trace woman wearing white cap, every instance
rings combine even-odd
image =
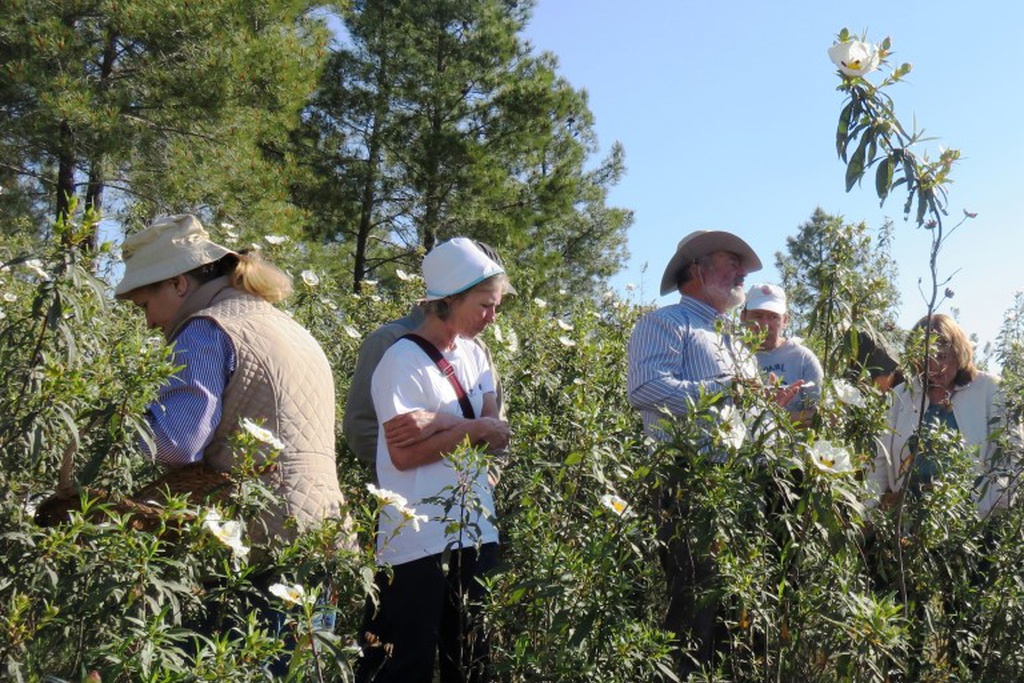
[[[160,329],[174,349],[174,363],[183,367],[161,390],[146,416],[155,435],[155,461],[173,468],[201,462],[219,471],[231,471],[235,461],[230,437],[247,420],[270,431],[276,439],[276,466],[263,477],[277,495],[260,520],[252,520],[247,541],[256,547],[294,537],[297,531],[331,517],[340,518],[344,504],[337,477],[334,446],[334,383],[328,362],[318,342],[292,318],[272,305],[292,292],[290,279],[276,268],[260,260],[258,253],[240,254],[211,241],[199,221],[189,214],[161,218],[144,230],[128,237],[123,246],[125,273],[115,292],[117,298],[130,300],[144,310],[148,325]]]
[[[485,467],[454,463],[449,457],[465,440],[490,452],[507,447],[509,426],[499,418],[492,369],[484,351],[470,340],[492,323],[508,283],[503,269],[468,238],[455,238],[436,246],[424,259],[423,272],[427,290],[424,321],[413,333],[396,341],[384,355],[373,374],[371,389],[379,426],[376,469],[380,486],[405,498],[423,522],[412,523],[395,505],[384,506],[378,521],[378,564],[391,570],[378,572],[379,606],[369,602],[362,632],[364,649],[356,680],[430,683],[439,647],[441,681],[487,681],[487,644],[476,609],[467,613],[462,605],[479,603],[483,590],[477,579],[496,564],[498,534],[493,522],[493,496]],[[470,495],[454,497],[454,489],[469,484]]]

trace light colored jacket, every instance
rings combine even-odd
[[[189,297],[171,336],[193,317],[210,318],[229,336],[236,350],[236,367],[224,391],[221,420],[204,454],[204,461],[216,470],[230,471],[235,463],[229,439],[244,417],[260,423],[285,445],[276,458],[276,468],[263,477],[279,499],[261,519],[249,525],[250,540],[257,545],[276,540],[290,541],[296,533],[330,517],[342,519],[345,501],[339,487],[335,455],[335,396],[332,370],[318,342],[288,315],[262,299],[231,287],[223,277],[200,287],[194,295]]]
[[[970,384],[957,388],[951,399],[951,407],[959,430],[967,447],[975,450],[974,470],[976,475],[975,497],[979,514],[986,517],[993,509],[1007,507],[1011,501],[1011,486],[1018,468],[1017,452],[1006,458],[1000,457],[999,436],[1006,428],[1004,413],[1004,403],[997,376],[980,372]],[[889,432],[880,437],[873,468],[868,473],[868,478],[879,494],[901,489],[906,472],[901,470],[902,463],[910,457],[908,442],[918,428],[922,398],[922,386],[918,378],[899,385],[891,392],[892,400],[888,414]],[[1008,435],[1015,451],[1020,442],[1020,428],[1015,424]]]

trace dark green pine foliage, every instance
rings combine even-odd
[[[332,58],[321,87],[308,110],[301,150],[309,171],[295,186],[297,202],[312,214],[315,234],[345,242],[351,255],[350,273],[355,290],[365,278],[389,277],[397,267],[417,271],[421,254],[439,241],[459,234],[479,238],[499,248],[521,292],[591,294],[625,259],[625,233],[632,220],[630,212],[606,206],[607,193],[624,172],[622,148],[616,143],[605,160],[592,161],[598,147],[585,95],[558,76],[556,59],[550,54],[535,55],[521,36],[532,4],[492,0],[356,1],[344,15],[340,49]]]
[[[0,142],[4,175],[11,180],[13,195],[29,198],[40,214],[63,217],[76,197],[81,208],[100,210],[114,208],[125,217],[134,214],[144,219],[159,211],[190,210],[250,219],[269,229],[294,217],[284,181],[288,160],[283,150],[287,130],[297,125],[299,111],[315,84],[325,52],[326,32],[319,20],[308,17],[313,4],[305,0],[84,0],[56,4],[39,0],[13,0],[5,2],[0,32]]]

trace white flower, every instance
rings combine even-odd
[[[30,259],[23,262],[24,266],[31,271],[40,279],[44,281],[49,281],[51,278],[49,274],[42,267],[41,261],[37,259]]]
[[[244,529],[242,523],[232,520],[222,522],[219,513],[215,510],[209,510],[203,523],[206,529],[223,544],[231,549],[234,556],[240,559],[244,558],[249,554],[249,549],[243,542],[242,538]]]
[[[558,340],[564,346],[568,347],[572,347],[576,345],[575,341],[566,336],[560,336]]]
[[[266,235],[264,238],[268,243],[275,246],[280,245],[288,241],[288,236],[284,235],[278,235]]]
[[[0,320],[2,320],[6,318],[6,313],[4,313],[1,309],[0,312]]]
[[[235,229],[235,228],[234,224],[227,222],[221,222],[220,227],[226,231],[231,231]]]
[[[260,442],[265,443],[279,450],[284,449],[284,444],[270,430],[263,427],[248,418],[243,418],[241,423],[244,430]]]
[[[575,328],[570,324],[560,319],[556,319],[556,323],[562,330],[567,331],[571,331]]]
[[[402,495],[392,491],[378,487],[372,484],[367,484],[367,488],[371,494],[381,502],[385,504],[397,507],[408,507],[408,500]]]
[[[11,303],[17,301],[17,296],[13,293],[9,292],[5,292],[2,297],[4,302]]]
[[[350,325],[346,325],[342,328],[348,336],[354,339],[360,339],[361,335],[357,329]]]
[[[398,493],[377,487],[372,484],[367,484],[368,491],[384,504],[393,507],[402,516],[403,520],[411,522],[415,531],[420,532],[420,524],[428,521],[428,516],[421,514],[417,514],[415,510],[409,506],[408,501],[405,497]]]
[[[516,353],[519,349],[519,342],[517,334],[513,328],[508,331],[507,347],[510,353]]]
[[[303,270],[301,274],[301,278],[306,285],[310,287],[315,287],[320,284],[320,279],[314,271],[310,270]]]
[[[504,342],[504,336],[500,327],[496,324],[492,324],[491,328],[494,337],[497,342],[502,343]]]
[[[719,420],[718,424],[719,430],[719,435],[722,443],[735,449],[741,448],[747,436],[747,428],[739,411],[733,405],[729,404],[719,409]]]
[[[533,303],[537,306],[541,308],[546,308],[548,304],[547,303],[546,301],[540,298],[534,298]]]
[[[559,290],[559,294],[562,296],[564,296],[568,295],[568,290],[562,288],[560,289]]]
[[[409,281],[413,280],[413,276],[412,276],[401,269],[396,269],[395,273],[398,278],[403,281]]]
[[[628,283],[624,286],[627,292],[632,292],[636,290],[638,286],[634,283]]]
[[[881,56],[876,45],[855,40],[838,43],[829,48],[828,55],[835,65],[845,74],[852,77],[862,76],[877,69],[881,60]]]
[[[428,520],[428,516],[421,514],[416,514],[412,508],[399,509],[402,514],[405,521],[410,521],[415,532],[419,532],[421,528],[421,523],[426,523]]]
[[[605,494],[600,499],[602,504],[620,517],[625,515],[628,511],[628,505],[626,501],[617,495],[611,494]]]
[[[852,470],[852,466],[850,452],[845,447],[834,445],[830,440],[820,440],[807,447],[813,464],[821,470],[826,472],[835,473],[847,472]]]
[[[365,279],[360,282],[364,285],[370,287],[374,287],[378,284],[378,280],[373,280]]]
[[[866,400],[859,390],[853,384],[841,379],[835,379],[832,383],[832,388],[836,398],[843,403],[849,405],[861,408],[866,407]]]
[[[374,294],[369,297],[371,301],[378,302],[382,301],[382,298],[378,295]]]
[[[312,596],[307,596],[305,589],[301,584],[290,585],[281,583],[275,583],[268,587],[269,592],[283,601],[293,605],[305,605]]]

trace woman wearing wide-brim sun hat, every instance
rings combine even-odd
[[[197,217],[185,214],[160,218],[145,229],[126,238],[122,249],[126,272],[115,290],[116,298],[130,300],[144,310],[148,326],[160,329],[173,348],[174,364],[183,366],[169,383],[163,386],[145,416],[154,434],[155,452],[150,454],[159,463],[174,469],[201,462],[219,472],[230,472],[235,462],[230,437],[245,425],[262,427],[273,435],[260,447],[275,452],[275,465],[262,475],[276,496],[259,520],[251,520],[247,541],[256,548],[290,540],[299,532],[328,518],[347,519],[336,470],[335,451],[335,398],[332,371],[318,342],[292,318],[272,305],[291,294],[291,278],[261,259],[259,252],[240,253],[212,242]]]
[[[498,533],[494,523],[493,496],[485,463],[456,463],[449,457],[467,440],[491,453],[508,445],[509,427],[499,416],[492,369],[485,352],[471,340],[492,323],[508,285],[504,269],[470,239],[457,237],[437,245],[423,258],[425,320],[410,334],[397,340],[385,353],[372,376],[371,392],[379,426],[376,467],[380,488],[403,496],[411,511],[387,504],[379,514],[377,544],[379,606],[368,601],[362,634],[363,655],[357,673],[357,681],[430,683],[437,651],[442,681],[488,681],[487,640],[477,608],[485,591],[478,579],[497,564]],[[466,497],[455,493],[465,485],[472,490]]]

